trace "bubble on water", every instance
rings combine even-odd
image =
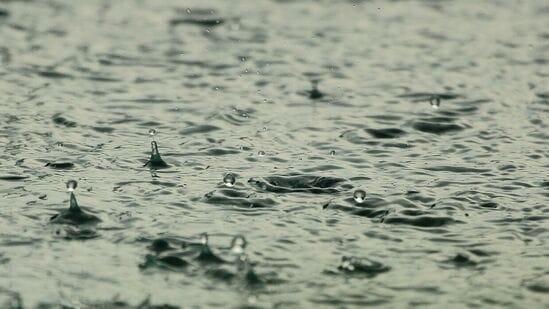
[[[224,185],[228,187],[232,187],[234,186],[236,181],[236,177],[235,175],[231,173],[228,173],[224,175],[223,180]]]
[[[432,96],[430,99],[430,104],[432,108],[437,109],[440,107],[440,98],[437,96]]]
[[[330,152],[330,156],[335,156],[336,152],[335,150],[331,150]]]
[[[258,152],[258,156],[265,156],[265,152],[261,150],[259,151]]]
[[[77,181],[73,180],[69,180],[66,184],[66,186],[69,192],[73,192],[77,187],[78,184]]]
[[[364,190],[358,189],[360,190],[356,190],[353,194],[353,199],[358,203],[363,203],[364,201],[366,196],[366,192]]]
[[[235,253],[236,254],[243,254],[244,252],[244,248],[245,248],[247,243],[244,237],[239,235],[233,238],[231,242],[231,252]]]
[[[149,136],[152,138],[154,138],[156,136],[157,132],[157,130],[153,128],[151,128],[148,132]]]
[[[208,234],[206,233],[202,233],[200,237],[200,241],[202,245],[208,245]]]

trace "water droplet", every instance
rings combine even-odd
[[[77,187],[77,181],[73,180],[69,180],[66,184],[66,186],[69,192],[73,192]]]
[[[366,192],[364,190],[358,189],[360,190],[356,190],[353,195],[353,199],[358,203],[360,203],[364,202],[366,196]]]
[[[236,236],[232,239],[231,246],[231,251],[236,254],[243,254],[244,252],[244,248],[245,248],[247,243],[244,237],[239,235],[240,236]]]
[[[191,13],[191,9],[189,8],[186,9],[187,14],[190,14]]]
[[[261,150],[261,151],[258,152],[258,156],[265,156],[265,152]]]
[[[336,152],[335,150],[331,150],[330,152],[330,156],[335,156]]]
[[[208,235],[207,233],[203,233],[202,235],[201,233],[200,241],[202,245],[208,245]]]
[[[355,268],[354,264],[356,263],[354,258],[353,257],[349,257],[344,256],[342,259],[341,263],[340,268],[341,269],[349,271],[353,271]]]
[[[235,175],[231,173],[227,173],[223,178],[224,185],[228,187],[232,187],[234,186],[236,181],[236,177]]]
[[[440,107],[440,97],[436,96],[432,96],[430,99],[430,104],[432,108],[437,109]]]
[[[153,128],[151,128],[148,133],[151,138],[155,138],[153,137],[157,134],[157,130]]]

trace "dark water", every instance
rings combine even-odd
[[[257,306],[262,308],[359,307],[501,307],[546,308],[549,301],[549,159],[549,66],[549,4],[545,1],[281,1],[4,1],[0,1],[0,262],[0,307],[149,307],[163,304],[188,308]],[[148,130],[157,129],[156,140],[167,168],[151,171]],[[70,178],[79,181],[75,193],[79,205],[70,208],[65,184]],[[226,172],[237,177],[234,187],[222,184]],[[365,190],[365,199],[352,199],[356,190]]]

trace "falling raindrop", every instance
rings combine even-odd
[[[234,186],[236,181],[236,177],[235,175],[231,173],[227,173],[223,178],[223,182],[225,186],[229,187],[233,187]]]
[[[151,156],[150,158],[144,166],[148,166],[152,168],[163,168],[168,167],[168,163],[164,162],[158,150],[158,145],[155,139],[155,137],[158,133],[156,129],[153,128],[149,129],[148,134],[151,139]]]
[[[432,96],[430,99],[430,104],[432,108],[437,109],[440,107],[440,97],[436,96]]]
[[[233,238],[231,242],[231,252],[233,252],[235,254],[243,254],[244,252],[244,248],[245,248],[247,243],[244,237],[239,235]]]
[[[205,246],[208,245],[208,234],[206,233],[202,233],[204,234],[201,234],[200,240],[201,244]]]
[[[366,195],[366,192],[364,190],[358,189],[360,190],[356,190],[353,195],[353,199],[358,203],[363,203],[365,199]]]
[[[312,90],[309,91],[309,98],[314,100],[315,99],[319,99],[323,97],[325,95],[318,89],[318,85],[319,81],[317,80],[313,80],[312,82],[311,80],[312,86]]]
[[[69,192],[73,192],[77,187],[77,181],[73,180],[69,180],[66,184],[66,186]]]

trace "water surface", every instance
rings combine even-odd
[[[261,308],[462,306],[473,307],[541,307],[549,302],[548,160],[549,68],[549,7],[546,1],[290,1],[4,1],[0,1],[0,177],[0,307],[68,307],[173,305],[187,308],[256,306]],[[79,182],[75,193],[82,211],[99,219],[89,224],[52,224],[49,218],[69,208],[65,183],[72,178]],[[167,168],[152,171],[149,164],[151,127]],[[247,243],[242,253],[230,249],[233,237],[243,234]],[[235,175],[234,185],[222,182],[227,173]],[[355,200],[354,191],[363,190],[367,196]],[[208,248],[200,243],[204,233],[208,233]]]

